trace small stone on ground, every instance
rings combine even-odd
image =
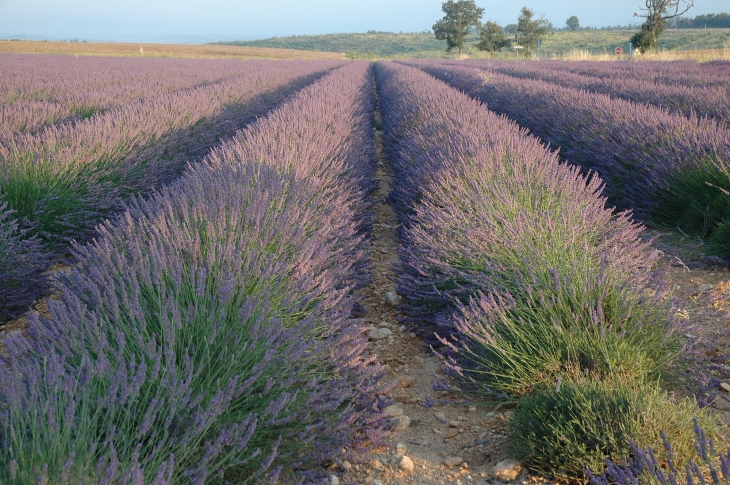
[[[410,475],[414,473],[415,469],[415,465],[413,461],[407,456],[402,456],[400,462],[398,466],[406,475]]]
[[[386,293],[385,298],[386,298],[386,302],[392,306],[396,306],[402,302],[402,298],[395,292],[394,291],[390,291]]]
[[[509,482],[516,479],[524,468],[521,462],[510,459],[499,461],[492,469],[492,476],[496,479]]]
[[[368,335],[369,340],[375,341],[384,339],[389,337],[392,335],[392,331],[387,328],[377,328],[370,331]]]
[[[461,465],[464,461],[462,457],[456,456],[452,457],[449,457],[445,459],[444,459],[443,463],[445,466],[452,467]]]

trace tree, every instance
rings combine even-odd
[[[458,53],[460,58],[466,42],[466,38],[472,27],[480,27],[484,9],[476,6],[474,0],[448,0],[442,4],[442,10],[446,15],[432,26],[436,40],[447,40],[447,46],[446,51],[451,52],[454,48],[458,48]]]
[[[580,26],[579,19],[575,16],[571,16],[571,17],[567,19],[566,24],[567,28],[571,31],[576,31]]]
[[[500,25],[491,21],[487,21],[484,25],[479,27],[479,41],[476,47],[480,50],[490,52],[490,54],[505,47],[509,47],[511,44],[504,31]]]
[[[641,8],[643,12],[634,14],[635,17],[645,18],[641,31],[633,35],[630,40],[632,44],[636,48],[642,53],[657,47],[657,38],[667,26],[667,20],[681,16],[694,6],[694,0],[645,0],[646,8]]]
[[[551,25],[547,19],[541,17],[533,21],[534,11],[524,6],[518,19],[516,35],[518,43],[524,47],[526,54],[537,47],[537,43],[550,31]]]

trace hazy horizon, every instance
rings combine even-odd
[[[54,40],[76,39],[94,41],[198,43],[233,40],[250,40],[278,36],[365,32],[369,30],[400,32],[419,32],[428,29],[442,16],[440,0],[371,0],[367,3],[350,0],[270,0],[264,3],[247,0],[236,2],[232,0],[158,0],[152,3],[141,0],[109,0],[102,2],[87,0],[0,0],[0,38],[28,38]],[[574,0],[527,0],[507,5],[503,2],[476,0],[477,5],[485,9],[484,21],[493,20],[504,25],[515,22],[522,6],[528,6],[538,14],[543,14],[558,28],[563,27],[567,18],[576,14],[582,26],[604,27],[640,22],[633,15],[645,3],[641,0],[615,0],[611,2],[578,2]],[[700,0],[686,15],[691,17],[730,10],[726,0]]]

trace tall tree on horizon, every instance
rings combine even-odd
[[[579,19],[574,15],[567,19],[566,24],[566,25],[570,31],[576,31],[580,26]]]
[[[432,26],[436,40],[446,40],[447,44],[446,52],[451,52],[454,48],[458,49],[458,54],[461,58],[462,51],[466,43],[466,38],[472,27],[481,27],[481,19],[484,12],[483,8],[477,7],[474,0],[448,0],[442,4],[442,11],[446,15]]]
[[[479,27],[479,41],[477,45],[478,50],[487,51],[491,54],[496,51],[511,45],[511,41],[507,37],[502,27],[497,22],[487,21],[484,25]]]
[[[630,40],[633,46],[643,53],[650,49],[657,48],[657,38],[667,26],[667,20],[679,17],[685,13],[694,6],[694,0],[645,0],[646,8],[641,8],[642,13],[634,13],[635,17],[645,18],[641,31],[633,35]]]
[[[524,47],[525,54],[528,54],[531,50],[536,49],[539,41],[550,32],[551,24],[548,20],[542,17],[533,20],[535,13],[534,11],[525,6],[521,10],[518,20],[516,35],[519,44]]]

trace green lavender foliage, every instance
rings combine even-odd
[[[718,429],[709,414],[698,410],[692,399],[671,397],[654,384],[643,384],[620,378],[596,380],[588,377],[581,381],[555,386],[544,386],[537,392],[522,399],[509,423],[509,428],[515,439],[512,448],[517,458],[525,461],[528,467],[561,480],[583,480],[586,469],[605,471],[607,459],[619,461],[631,455],[632,451],[629,441],[633,441],[643,448],[663,449],[663,435],[668,436],[675,445],[675,453],[683,458],[676,463],[682,468],[694,454],[695,435],[691,423],[695,415],[710,433],[717,433]],[[661,460],[667,458],[665,453],[658,456]]]

